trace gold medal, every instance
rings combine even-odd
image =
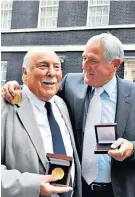
[[[52,175],[58,179],[61,180],[64,176],[64,172],[62,168],[56,168],[52,170]]]
[[[12,100],[12,104],[16,104],[20,103],[21,99],[21,96],[19,92],[15,92],[14,99]]]

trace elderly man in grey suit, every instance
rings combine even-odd
[[[2,120],[1,118],[2,126],[1,133],[2,135],[1,164],[2,172],[1,170],[2,180],[2,188],[1,193],[2,197],[30,197],[47,196],[56,197],[61,196],[72,197],[70,196],[81,197],[81,176],[79,160],[77,154],[68,112],[66,105],[62,99],[55,95],[59,88],[62,76],[61,65],[58,56],[52,51],[48,51],[43,48],[30,51],[25,55],[22,68],[24,85],[23,86],[21,102],[16,105],[12,105],[2,99]],[[73,192],[71,187],[60,187],[51,185],[50,182],[53,182],[57,179],[52,175],[45,175],[47,167],[48,161],[46,157],[46,153],[53,153],[53,141],[51,133],[51,125],[49,125],[47,114],[47,109],[44,107],[46,103],[51,103],[53,113],[59,127],[67,156],[73,157],[73,160],[71,168],[71,176]]]
[[[62,84],[60,90],[60,95],[66,103],[68,108],[73,128],[77,148],[80,159],[82,162],[83,197],[135,197],[135,189],[134,185],[135,181],[135,153],[134,155],[135,147],[135,83],[121,79],[115,74],[123,59],[124,52],[123,51],[122,44],[118,38],[108,33],[104,33],[93,37],[88,41],[84,49],[83,56],[83,73],[76,73],[67,74],[62,81]],[[94,152],[92,145],[95,139],[89,137],[93,130],[91,127],[93,118],[97,113],[99,101],[94,103],[95,92],[101,89],[103,90],[99,98],[100,102],[101,114],[99,123],[117,123],[117,129],[118,139],[115,144],[112,145],[115,147],[120,146],[119,149],[109,151],[108,154],[100,155],[97,157],[98,161],[93,165],[96,158]],[[13,99],[9,92],[14,92],[14,87],[19,89],[19,84],[16,82],[10,82],[3,88],[9,101]],[[93,103],[95,107],[94,112],[93,109]],[[91,154],[93,159],[90,158]]]

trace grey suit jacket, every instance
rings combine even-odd
[[[76,143],[79,156],[81,161],[82,152],[83,136],[83,129],[85,124],[87,112],[85,106],[87,103],[87,110],[88,108],[88,93],[91,87],[85,84],[83,80],[83,73],[72,74],[65,75],[65,77],[62,82],[59,94],[65,101],[69,110],[69,112],[73,128]],[[135,83],[120,79],[117,76],[118,91],[115,122],[117,123],[118,133],[118,137],[122,137],[128,140],[133,142],[135,151]],[[133,157],[128,159],[122,162],[117,161],[112,159],[111,178],[112,178],[113,190],[116,197],[135,197],[135,153]]]
[[[47,162],[46,153],[43,144],[39,129],[30,103],[27,96],[23,95],[21,102],[17,105],[12,105],[3,100],[2,101],[2,115],[1,113],[2,118],[1,123],[2,121],[2,127],[1,131],[2,137],[1,136],[2,141],[1,145],[2,145],[1,151],[2,175],[2,192],[1,190],[2,197],[39,197],[40,185],[42,177],[45,173],[48,161]],[[81,197],[81,174],[79,161],[75,146],[73,134],[68,112],[66,105],[62,99],[55,95],[54,100],[60,111],[70,135],[72,144],[76,171],[74,194],[73,197]]]

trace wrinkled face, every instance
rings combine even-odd
[[[102,86],[113,78],[114,75],[119,66],[119,59],[118,61],[114,61],[108,62],[104,57],[104,48],[101,44],[97,43],[89,43],[89,42],[87,43],[82,56],[83,56],[82,69],[83,67],[84,75],[84,79],[85,83],[89,85],[94,87],[98,87]]]
[[[24,68],[23,69],[24,81],[25,83],[32,92],[43,101],[47,101],[53,97],[58,91],[60,86],[60,83],[62,78],[62,74],[60,61],[57,55],[53,52],[35,52],[31,54],[29,64],[29,71],[25,71],[27,70]]]

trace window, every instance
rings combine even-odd
[[[124,79],[129,80],[135,82],[135,58],[133,57],[126,57],[124,63]]]
[[[88,0],[88,7],[87,22],[87,26],[101,26],[108,25],[109,23],[109,18],[110,4],[110,0]]]
[[[41,28],[46,27],[51,28],[49,27],[53,28],[57,27],[58,10],[59,6],[59,0],[40,0],[39,12],[39,16],[38,27]]]
[[[5,84],[6,80],[7,64],[7,61],[1,61],[1,86]]]
[[[12,6],[13,0],[1,0],[1,29],[10,29],[11,25],[12,10]]]
[[[132,79],[134,83],[135,81],[135,66],[134,69],[132,72]]]

